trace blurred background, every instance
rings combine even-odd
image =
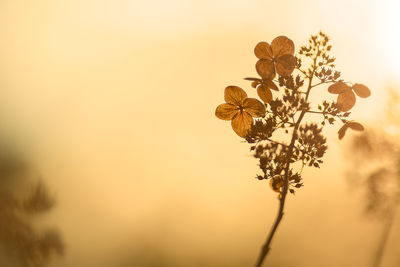
[[[307,42],[310,35],[322,30],[331,37],[337,67],[345,80],[366,84],[372,91],[371,98],[358,100],[351,117],[370,128],[378,128],[396,140],[397,133],[388,115],[389,92],[398,90],[400,81],[400,31],[399,2],[395,0],[379,1],[284,1],[188,1],[68,0],[4,1],[0,2],[0,118],[1,142],[27,165],[28,174],[19,175],[23,181],[16,185],[9,178],[4,184],[5,196],[20,203],[39,182],[54,202],[44,215],[33,218],[20,214],[21,206],[15,205],[14,212],[31,231],[27,240],[50,240],[39,234],[51,228],[50,245],[31,256],[26,246],[6,250],[12,239],[1,239],[0,265],[13,267],[26,266],[83,267],[252,266],[276,213],[278,202],[268,183],[256,180],[257,162],[251,155],[248,146],[232,130],[228,122],[217,119],[214,114],[216,106],[223,102],[223,89],[229,85],[242,86],[251,97],[257,95],[242,78],[255,75],[253,47],[261,40],[269,42],[278,35],[287,35],[299,47]],[[353,161],[345,151],[351,148],[352,138],[359,133],[349,132],[342,142],[337,141],[337,125],[326,132],[329,148],[322,168],[305,170],[304,188],[288,198],[287,212],[275,238],[267,266],[371,266],[382,238],[383,221],[365,215],[366,201],[362,183],[349,182],[349,170],[362,169],[369,161]],[[380,266],[400,266],[399,222],[395,216]],[[11,217],[1,216],[4,224],[10,223]],[[320,91],[330,99],[335,99],[321,87]]]

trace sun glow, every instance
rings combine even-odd
[[[400,1],[396,0],[387,0],[382,2],[380,6],[380,20],[378,24],[378,33],[379,47],[382,52],[383,59],[389,75],[393,75],[400,80],[400,18],[399,14],[400,8]]]

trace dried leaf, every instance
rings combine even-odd
[[[295,67],[296,62],[296,58],[292,55],[287,54],[277,58],[276,63],[276,71],[279,75],[283,76],[287,76],[291,74],[293,71]]]
[[[272,41],[271,46],[274,57],[277,58],[283,55],[289,54],[292,55],[294,54],[295,49],[293,41],[288,38],[285,36],[281,36],[277,37]]]
[[[254,52],[257,58],[262,59],[268,59],[272,60],[273,56],[271,46],[267,43],[265,42],[261,42],[257,44],[254,50]]]
[[[335,94],[339,94],[347,90],[351,88],[346,84],[343,82],[336,82],[328,87],[328,92]]]
[[[272,94],[270,90],[270,89],[263,85],[261,85],[257,88],[257,92],[260,98],[266,103],[270,102],[272,99]]]
[[[233,117],[238,113],[238,109],[237,106],[227,103],[226,103],[219,105],[216,109],[215,114],[219,119],[226,120],[232,120]]]
[[[266,109],[263,103],[262,103],[258,100],[254,98],[246,98],[243,103],[243,107],[245,111],[249,113],[252,117],[261,117],[265,115]]]
[[[225,90],[224,97],[226,102],[230,104],[233,104],[238,106],[241,105],[244,99],[247,98],[247,95],[245,91],[239,87],[235,86],[229,86],[225,88]]]
[[[241,111],[237,113],[237,114],[233,119],[231,122],[232,127],[235,132],[241,137],[245,137],[250,129],[253,122],[253,120],[249,113],[248,113],[244,111]]]
[[[266,59],[261,59],[257,61],[256,66],[257,73],[264,79],[273,79],[275,76],[275,67],[273,61]]]
[[[352,88],[356,94],[360,97],[365,98],[370,96],[371,94],[371,93],[368,87],[362,84],[357,84],[357,83],[353,85]]]
[[[341,111],[346,112],[350,110],[355,104],[356,103],[356,99],[354,94],[351,90],[347,90],[339,94],[337,101],[338,104]]]

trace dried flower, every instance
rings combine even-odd
[[[351,87],[345,83],[340,81],[335,83],[330,86],[329,85],[328,91],[333,94],[338,94],[338,97],[337,102],[339,106],[340,110],[345,112],[350,110],[355,104],[356,103],[356,99],[355,95],[353,91],[360,97],[365,98],[370,96],[370,91],[368,87],[362,84],[355,84]]]
[[[253,117],[261,117],[265,115],[266,109],[264,105],[259,100],[252,98],[247,98],[247,95],[245,91],[239,87],[235,86],[227,86],[225,90],[224,96],[226,103],[220,105],[216,108],[215,115],[219,118],[223,120],[231,120],[231,124],[234,131],[241,137],[245,137],[250,129],[253,122]]]

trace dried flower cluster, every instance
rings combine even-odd
[[[366,86],[359,83],[352,84],[341,79],[341,73],[335,70],[335,58],[330,55],[331,47],[328,36],[322,32],[311,36],[308,45],[300,47],[296,56],[294,42],[285,36],[276,37],[271,43],[261,42],[255,46],[254,53],[258,60],[255,65],[259,78],[246,78],[256,90],[261,101],[253,98],[248,98],[244,90],[236,86],[228,86],[225,90],[225,104],[218,105],[215,114],[219,119],[230,120],[233,130],[250,144],[262,172],[255,177],[261,180],[268,180],[273,191],[277,192],[280,200],[280,207],[276,221],[260,255],[257,266],[261,265],[268,252],[270,243],[283,214],[283,209],[287,192],[295,193],[295,190],[303,186],[302,169],[306,166],[319,168],[323,162],[322,158],[327,150],[326,139],[322,133],[323,128],[328,124],[332,125],[337,121],[343,122],[342,127],[338,130],[339,139],[343,138],[348,129],[357,130],[364,130],[360,123],[349,120],[350,110],[354,107],[356,100],[355,94],[363,98],[370,96],[370,91]],[[315,107],[309,102],[309,97],[313,89],[328,84],[327,92],[338,95],[337,101],[324,101]],[[319,122],[302,122],[307,114],[319,114],[323,120]],[[302,62],[309,62],[306,67]],[[322,90],[315,92],[321,94]]]

